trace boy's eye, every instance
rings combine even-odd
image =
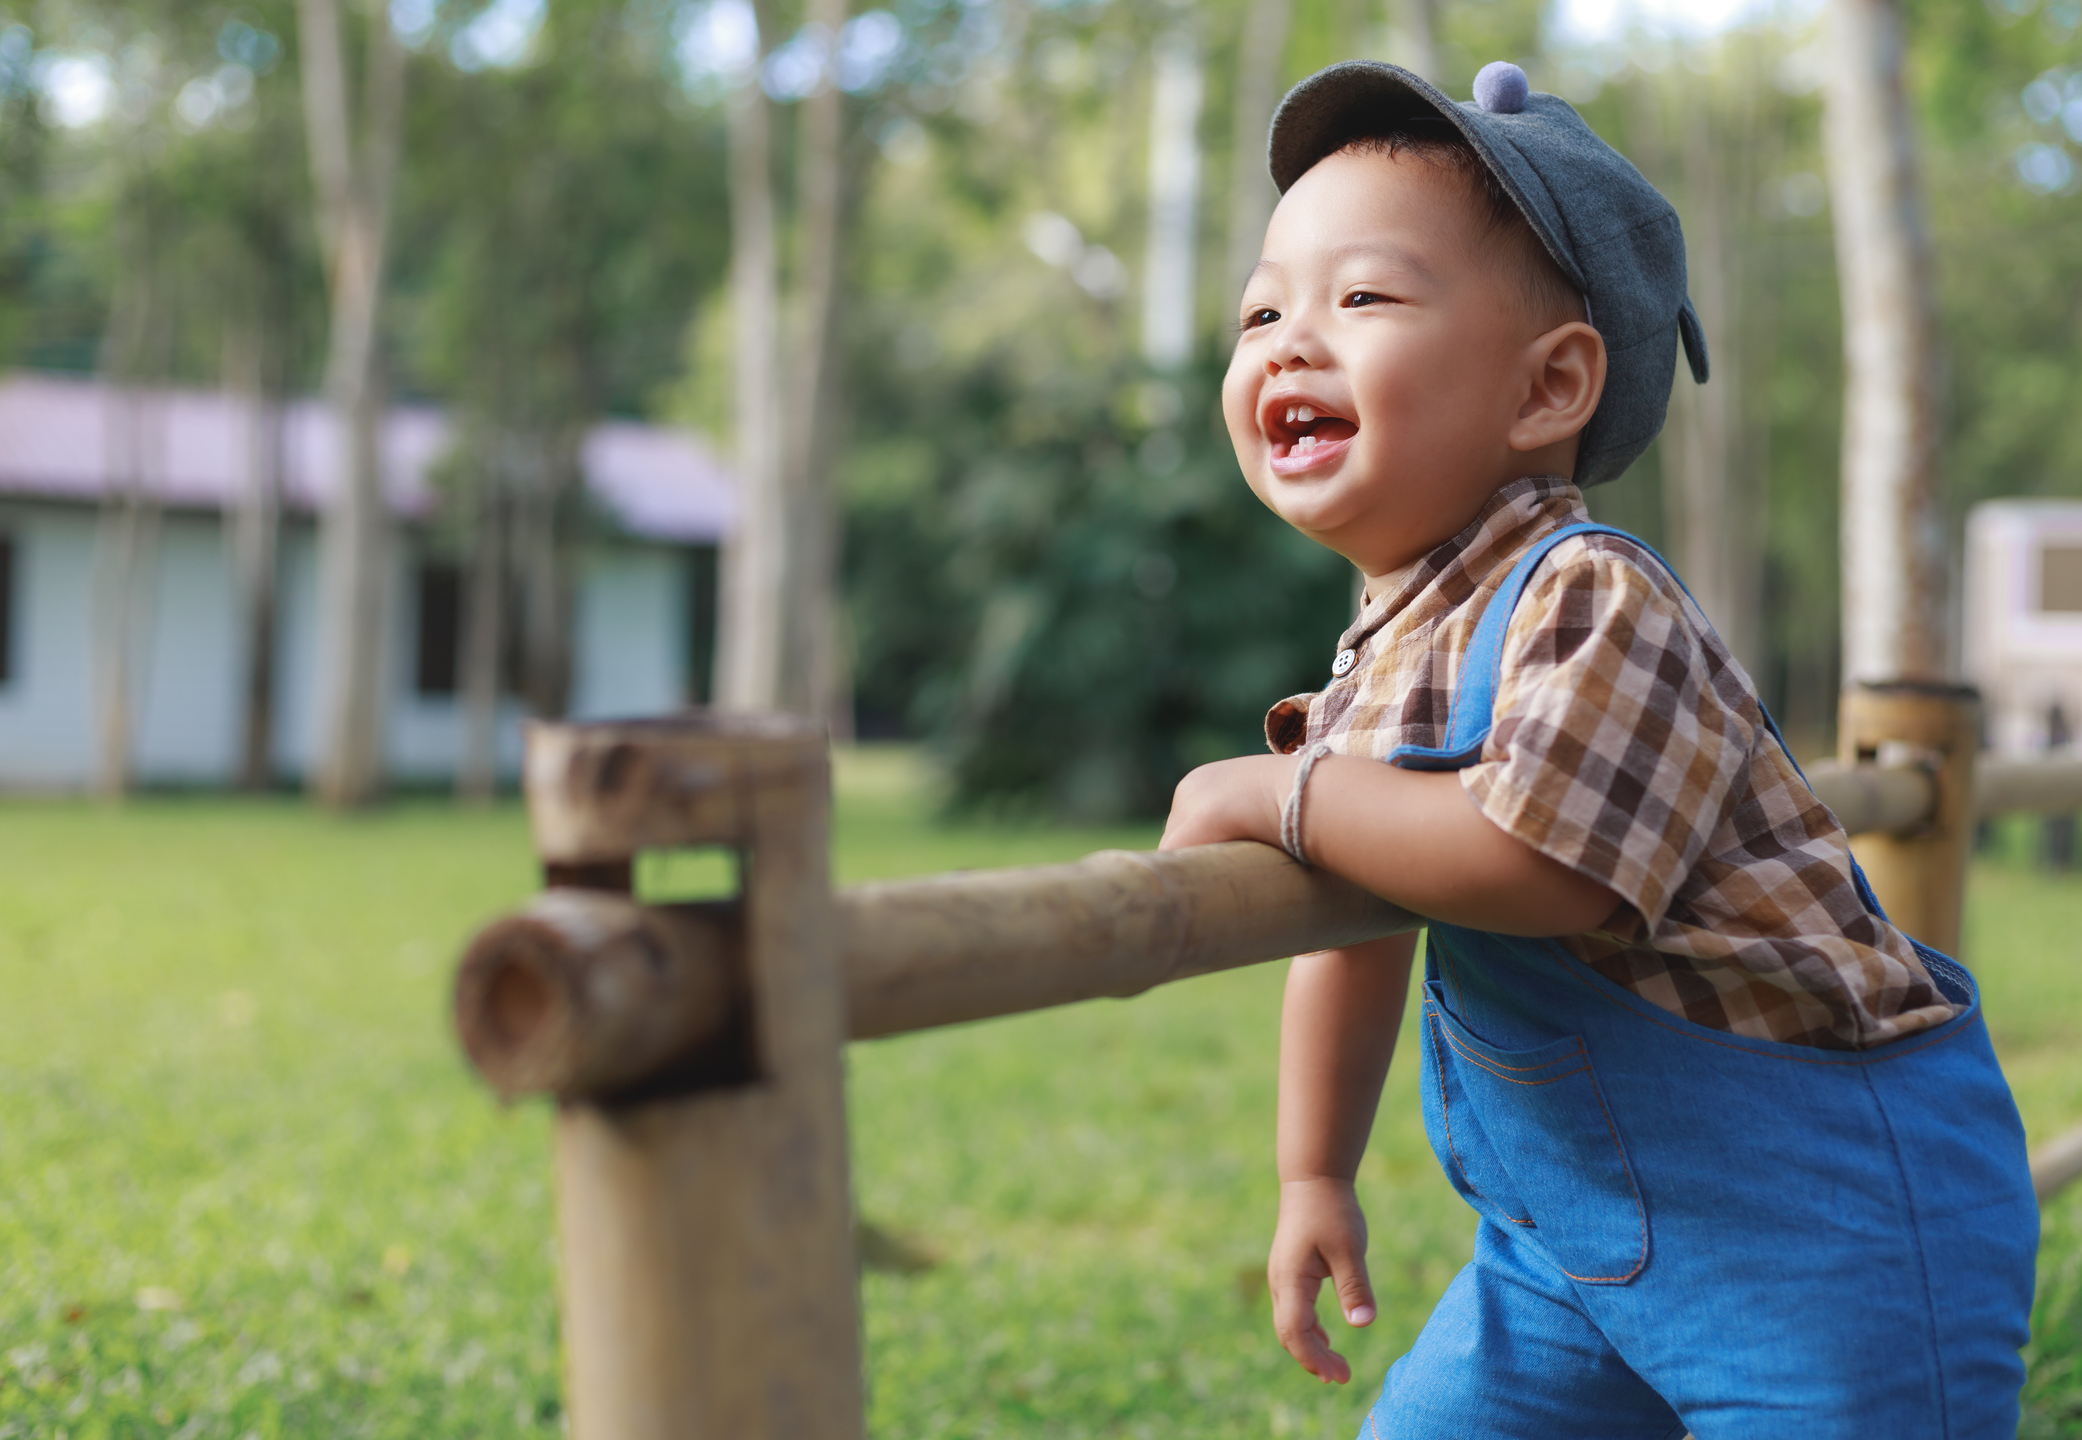
[[[1349,308],[1375,304],[1388,303],[1388,297],[1376,292],[1358,291],[1346,296],[1345,304]]]
[[[1245,313],[1240,328],[1247,330],[1264,326],[1275,322],[1281,318],[1278,311],[1262,307]]]

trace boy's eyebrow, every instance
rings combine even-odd
[[[1326,252],[1326,258],[1334,264],[1355,258],[1377,258],[1405,267],[1427,280],[1434,278],[1433,268],[1414,252],[1391,242],[1359,240],[1333,247]],[[1245,286],[1265,272],[1279,272],[1282,268],[1277,261],[1262,256],[1246,277]]]
[[[1432,269],[1418,254],[1402,246],[1389,242],[1358,240],[1334,247],[1326,253],[1333,262],[1357,258],[1379,258],[1408,268],[1429,279],[1432,275]]]

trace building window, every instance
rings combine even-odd
[[[0,685],[9,684],[15,677],[15,655],[14,636],[16,609],[16,544],[13,536],[0,532]]]
[[[696,706],[712,703],[714,695],[713,676],[717,637],[718,590],[719,577],[718,549],[714,546],[697,546],[688,551],[687,600],[687,700]]]
[[[2042,613],[2074,614],[2082,611],[2082,546],[2047,544],[2040,551],[2038,610]]]
[[[416,587],[417,618],[415,661],[415,691],[421,696],[441,698],[458,696],[462,687],[463,633],[467,583],[467,570],[452,561],[429,561],[418,567]],[[521,647],[519,595],[508,587],[502,597],[498,688],[504,695],[521,695],[523,652]]]
[[[417,583],[417,634],[415,689],[421,696],[453,696],[458,689],[462,579],[460,566],[444,562],[428,562],[419,567]]]

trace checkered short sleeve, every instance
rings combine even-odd
[[[1310,707],[1316,697],[1313,691],[1286,697],[1272,706],[1265,717],[1264,732],[1268,748],[1274,754],[1291,754],[1301,748],[1306,740]]]
[[[1629,540],[1600,534],[1562,542],[1529,581],[1508,627],[1490,735],[1478,764],[1462,771],[1462,783],[1489,819],[1534,848],[1614,890],[1653,930],[1739,800],[1762,719],[1746,678],[1718,643],[1707,644],[1708,624],[1673,578]]]

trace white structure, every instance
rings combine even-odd
[[[247,483],[251,411],[238,397],[206,392],[133,392],[126,402],[97,380],[20,373],[0,377],[0,787],[72,789],[95,779],[97,722],[92,641],[98,520],[119,462],[162,509],[155,543],[148,551],[149,622],[134,667],[136,777],[147,784],[224,784],[238,773],[244,657],[232,560],[230,512]],[[588,491],[619,531],[588,546],[580,568],[574,623],[572,712],[575,717],[655,713],[685,706],[707,680],[693,672],[710,651],[715,548],[736,513],[731,478],[695,435],[612,421],[589,434],[582,455]],[[385,750],[389,775],[408,784],[449,780],[460,758],[462,723],[454,683],[454,571],[426,554],[417,532],[434,504],[428,473],[447,445],[447,424],[438,409],[402,407],[388,415],[384,436],[386,497],[398,521],[389,621]],[[284,494],[276,666],[276,772],[296,778],[312,760],[316,743],[317,513],[338,484],[332,415],[317,401],[300,401],[283,413]],[[505,701],[499,751],[509,774],[518,764],[520,706]],[[446,645],[447,665],[428,653]]]
[[[2068,743],[2082,730],[2082,500],[2005,500],[1983,503],[1970,512],[1967,531],[1963,659],[1968,676],[1983,692],[1989,745],[1998,752],[2037,753],[2055,742]]]
[[[1204,76],[1196,40],[1183,25],[1160,38],[1155,47],[1149,158],[1150,212],[1143,278],[1143,350],[1146,361],[1159,370],[1176,370],[1191,361],[1197,320],[1195,267],[1200,158],[1197,130],[1203,102]]]

